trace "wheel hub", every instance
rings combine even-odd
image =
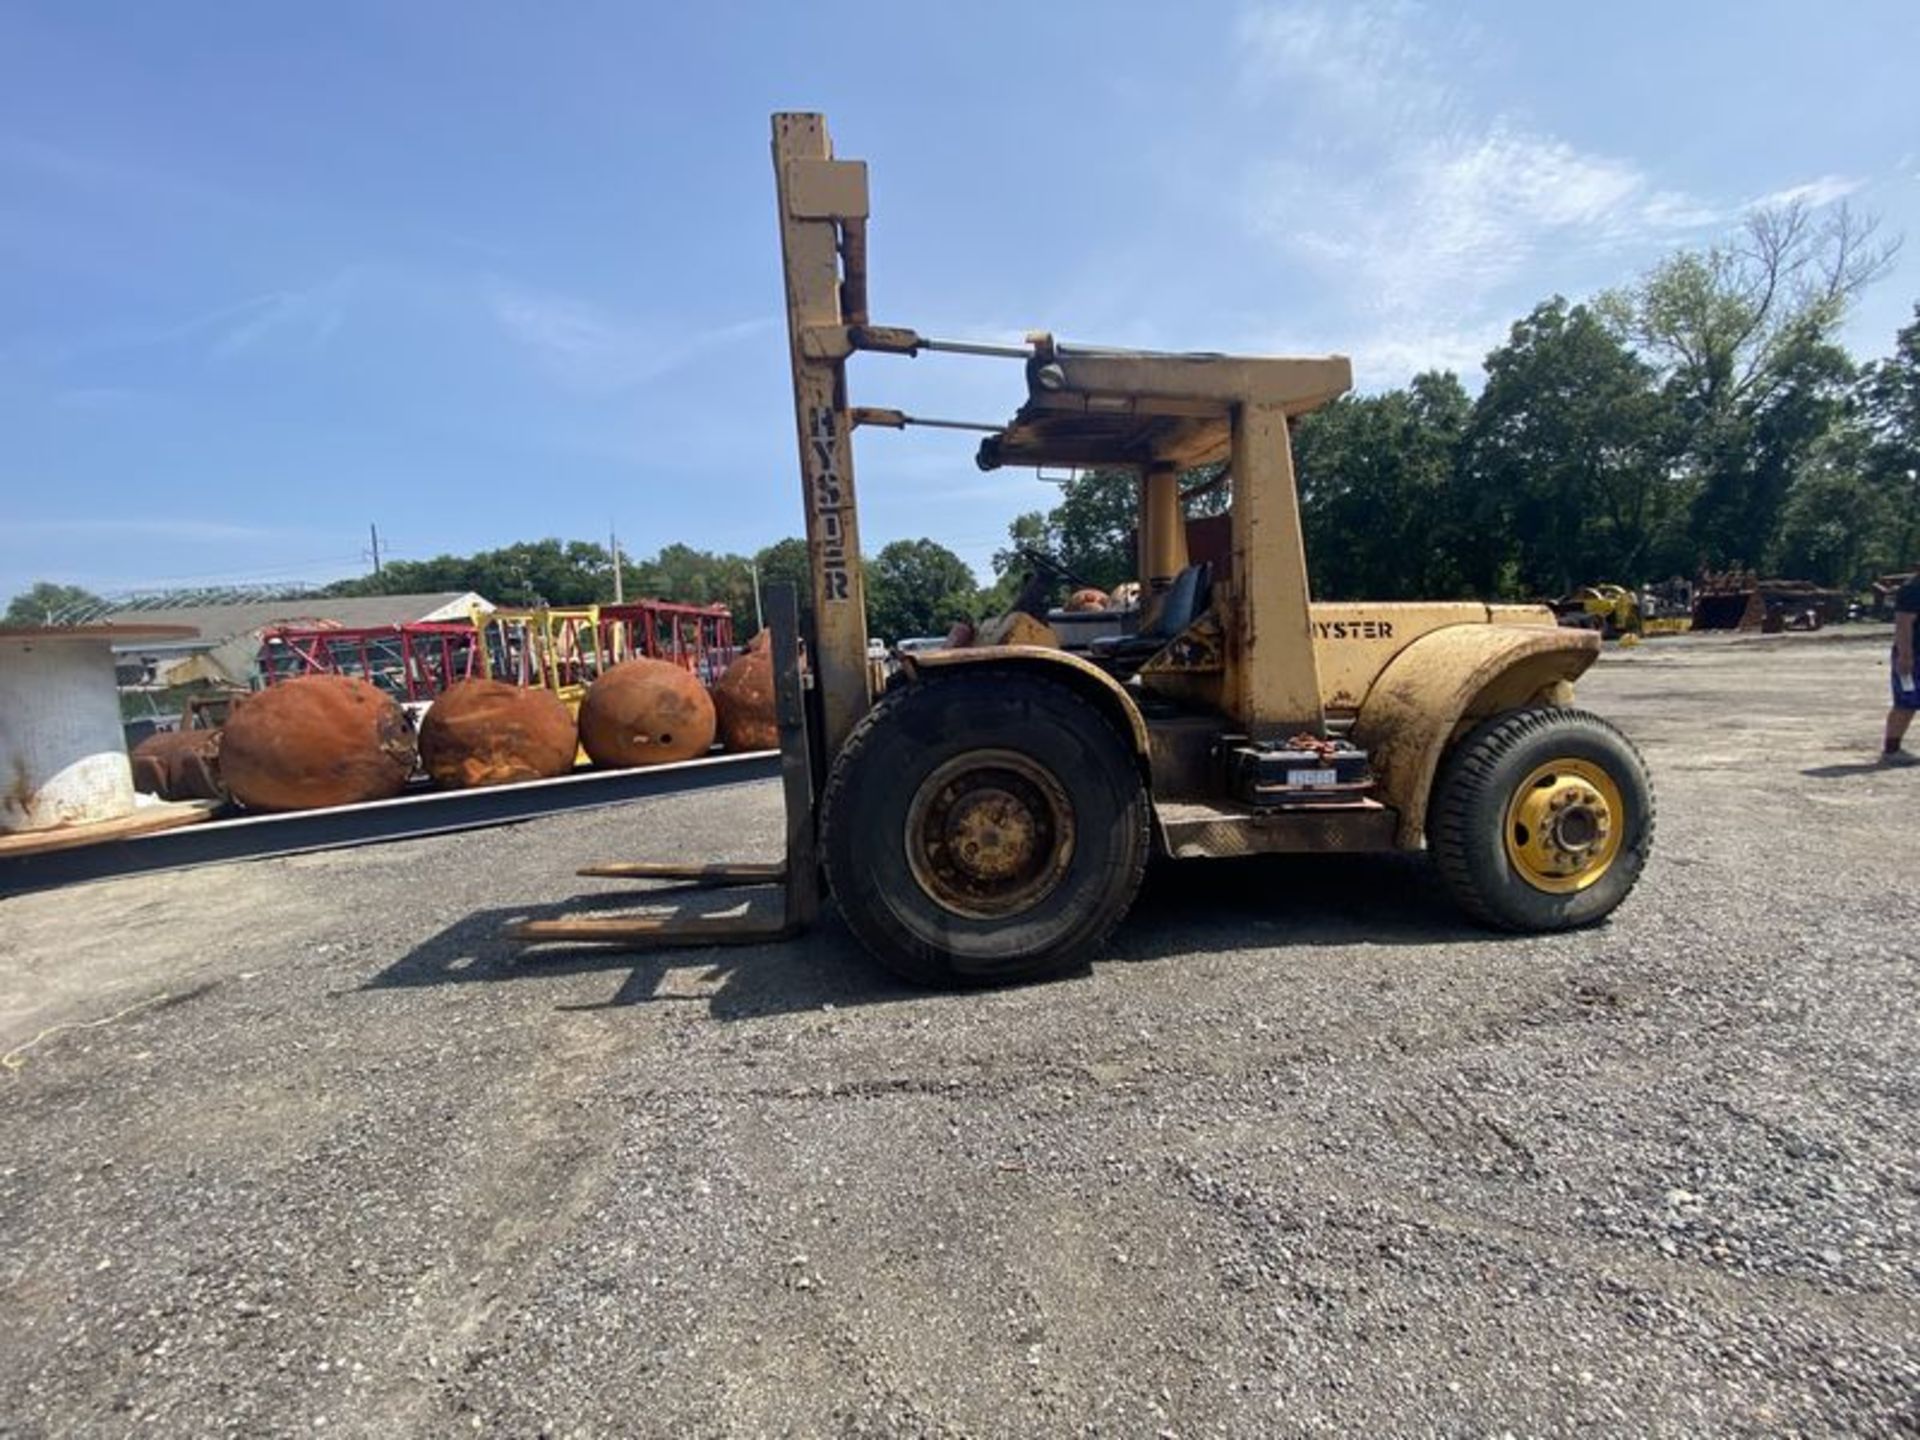
[[[909,808],[905,830],[906,853],[915,879],[930,897],[954,913],[971,918],[1004,919],[1033,907],[1053,891],[1065,873],[1072,856],[1074,833],[1072,807],[1064,790],[1049,771],[1018,752],[993,750],[966,753],[944,763],[923,781]]]
[[[943,840],[958,870],[970,881],[980,884],[1002,884],[1029,869],[1039,840],[1040,821],[1023,796],[991,783],[958,797],[946,811]]]
[[[1506,815],[1505,842],[1509,859],[1520,876],[1536,888],[1551,893],[1578,891],[1596,882],[1611,867],[1619,850],[1625,808],[1619,787],[1602,767],[1589,761],[1569,759],[1542,764],[1516,789]]]

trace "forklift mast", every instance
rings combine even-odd
[[[867,169],[863,161],[835,160],[823,115],[784,112],[774,115],[772,144],[780,211],[781,241],[813,617],[810,658],[818,692],[825,756],[833,757],[871,705],[864,592],[845,369],[849,329],[867,325],[866,270]]]

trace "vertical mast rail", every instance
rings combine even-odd
[[[866,655],[867,635],[851,447],[852,427],[846,392],[844,352],[809,354],[805,341],[809,331],[852,324],[843,307],[865,312],[865,224],[868,211],[865,164],[835,159],[822,115],[785,113],[773,117],[773,153],[781,214],[782,250],[816,641],[811,660],[821,700],[825,754],[830,762],[871,703]]]
[[[1227,712],[1256,740],[1283,739],[1301,731],[1318,736],[1326,733],[1312,627],[1306,560],[1286,408],[1277,404],[1240,404],[1233,416],[1230,463],[1235,489],[1231,523],[1236,621],[1229,626],[1230,662],[1227,669]]]

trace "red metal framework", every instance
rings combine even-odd
[[[298,676],[314,674],[343,674],[368,681],[403,703],[426,703],[460,680],[480,675],[478,637],[470,623],[423,622],[411,624],[356,628],[276,626],[263,631],[257,661],[263,684],[269,686]]]
[[[498,612],[513,623],[490,626],[486,616],[477,614],[472,622],[425,622],[377,627],[278,626],[262,631],[257,660],[263,684],[270,685],[300,675],[330,673],[366,679],[405,703],[426,703],[459,680],[487,675],[524,685],[579,689],[610,664],[638,655],[667,660],[691,671],[711,686],[737,654],[730,612],[722,605],[702,606],[644,599],[634,603],[567,610]],[[539,632],[540,645],[529,639],[529,623]],[[489,664],[482,645],[496,647]],[[549,650],[551,665],[540,659]]]
[[[636,603],[599,606],[600,623],[607,648],[669,661],[690,670],[711,686],[737,654],[731,614],[725,605],[704,606],[645,599]],[[610,627],[624,627],[626,644],[618,647],[609,631]]]

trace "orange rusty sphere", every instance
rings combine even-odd
[[[716,711],[708,691],[691,673],[665,661],[641,658],[617,664],[593,681],[579,710],[579,739],[596,764],[621,767],[649,765],[691,759],[708,754],[716,732]]]
[[[236,708],[222,733],[219,755],[221,777],[233,798],[250,809],[295,810],[387,799],[403,790],[415,764],[415,739],[404,712],[394,700],[366,681],[339,675],[309,675],[271,686]]]
[[[712,689],[721,741],[726,750],[736,752],[778,749],[780,741],[776,717],[772,657],[767,646],[751,647],[736,657]]]
[[[1108,604],[1107,593],[1096,588],[1089,587],[1075,590],[1067,601],[1065,608],[1070,612],[1080,612],[1104,610]]]
[[[522,687],[491,679],[470,679],[456,683],[434,700],[420,726],[419,745],[423,769],[436,784],[448,788],[469,788],[556,777],[570,772],[576,757],[577,740],[575,722],[562,701],[549,690]]]

